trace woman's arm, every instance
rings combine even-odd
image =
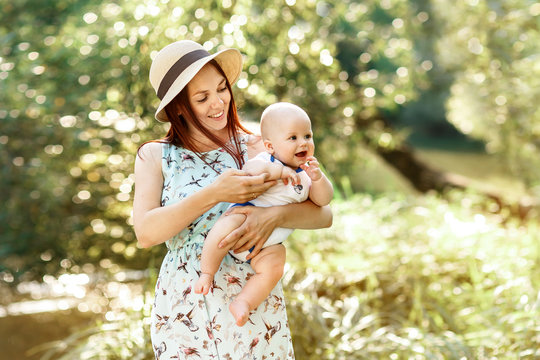
[[[241,227],[232,232],[220,243],[220,247],[230,243],[236,243],[235,248],[236,252],[244,251],[256,246],[248,257],[251,258],[259,252],[266,240],[276,227],[300,229],[313,229],[326,228],[332,225],[333,216],[330,206],[319,207],[309,200],[298,203],[263,208],[251,206],[239,207],[234,207],[225,214],[238,213],[246,214],[246,220]]]
[[[161,165],[162,149],[162,143],[149,143],[140,148],[141,156],[137,156],[135,164],[135,190],[133,210],[134,228],[138,243],[143,247],[148,247],[162,243],[181,231],[199,216],[214,206],[217,202],[209,196],[208,191],[202,190],[172,205],[161,207],[161,197],[163,186],[163,181]]]
[[[264,182],[264,175],[258,176],[245,176],[244,171],[229,169],[222,174],[211,184],[172,205],[161,206],[161,197],[163,186],[163,180],[161,167],[162,143],[148,143],[141,148],[141,156],[137,156],[135,164],[135,190],[133,210],[134,228],[139,244],[143,247],[148,247],[162,243],[177,234],[204,213],[220,202],[243,202],[251,200],[254,194],[258,196],[276,182]]]

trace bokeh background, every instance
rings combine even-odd
[[[540,355],[540,239],[538,216],[540,205],[540,4],[531,0],[338,0],[214,0],[116,0],[0,0],[0,359],[153,359],[147,322],[156,274],[165,248],[138,249],[132,229],[133,166],[136,150],[142,142],[163,136],[168,127],[152,118],[158,101],[148,81],[148,68],[158,49],[175,40],[192,38],[213,53],[223,47],[237,47],[244,55],[244,69],[234,90],[242,119],[256,123],[264,106],[276,101],[291,101],[305,108],[313,121],[317,153],[336,189],[333,227],[316,231],[296,231],[288,243],[288,262],[284,280],[297,359],[539,359]]]

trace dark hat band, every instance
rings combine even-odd
[[[196,61],[206,57],[210,56],[210,53],[203,49],[199,49],[186,54],[179,59],[167,72],[163,78],[159,86],[157,93],[158,97],[161,101],[171,86],[181,73],[188,67]]]

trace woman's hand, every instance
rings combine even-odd
[[[247,217],[242,225],[232,232],[220,242],[219,247],[226,247],[227,244],[236,243],[233,247],[236,254],[250,249],[254,246],[254,250],[246,257],[250,259],[257,255],[266,241],[278,224],[278,216],[276,215],[273,207],[266,208],[250,206],[237,207],[232,208],[225,213],[225,216],[232,214],[243,214]]]
[[[214,194],[219,202],[244,203],[254,199],[266,191],[267,189],[276,184],[276,181],[265,181],[267,174],[263,174],[255,176],[248,175],[245,171],[234,169],[227,169],[209,186],[209,190]]]

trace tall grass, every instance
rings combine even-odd
[[[288,242],[288,263],[284,283],[296,355],[298,360],[345,359],[540,359],[540,235],[537,222],[522,223],[482,210],[494,207],[483,198],[469,193],[456,192],[443,199],[434,195],[410,198],[399,195],[370,196],[359,195],[347,201],[337,201],[333,206],[335,217],[333,228],[316,231],[297,231]],[[141,312],[118,316],[115,321],[99,324],[87,334],[74,335],[46,354],[48,358],[75,359],[152,359],[147,318],[149,308],[145,307]]]
[[[334,205],[335,219],[333,227],[322,231],[297,231],[289,243],[288,260],[292,264],[284,280],[297,359],[540,359],[540,235],[537,222],[525,224],[480,210],[492,206],[476,195],[457,192],[449,195],[450,201],[434,196],[407,198],[398,195],[381,197],[361,196]]]

